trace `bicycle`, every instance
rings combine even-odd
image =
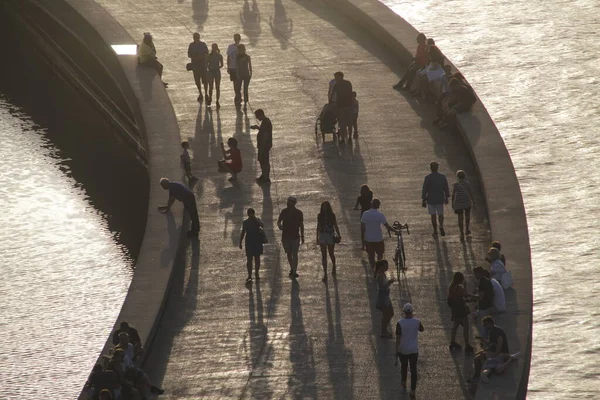
[[[399,278],[401,271],[403,274],[406,270],[406,256],[402,234],[402,230],[406,230],[406,233],[410,235],[409,227],[407,223],[403,225],[398,222],[399,221],[394,221],[392,226],[394,233],[397,237],[397,244],[393,259],[397,269],[397,275]]]

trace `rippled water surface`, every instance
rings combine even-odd
[[[1,399],[63,399],[76,398],[119,312],[131,278],[131,262],[125,249],[117,245],[104,217],[91,204],[83,187],[71,177],[67,161],[46,137],[45,129],[33,123],[28,115],[0,94],[0,203],[2,207],[0,214],[0,267],[2,275],[0,282],[0,392]]]
[[[529,0],[473,0],[455,1],[433,0],[382,0],[386,4],[429,37],[433,37],[449,59],[461,70],[474,87],[495,121],[511,154],[521,185],[526,205],[532,250],[534,285],[534,329],[533,354],[528,399],[600,399],[600,321],[600,282],[597,278],[599,255],[598,246],[600,211],[600,176],[596,171],[600,155],[600,64],[598,60],[600,45],[596,33],[600,31],[600,0]]]

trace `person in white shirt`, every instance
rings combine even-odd
[[[240,44],[241,38],[240,34],[237,33],[233,35],[234,43],[230,44],[227,49],[227,71],[234,86],[235,98],[236,103],[241,100],[241,96],[239,88],[237,84],[237,46]]]
[[[488,257],[491,262],[490,267],[490,273],[491,277],[499,281],[500,281],[503,274],[506,273],[506,269],[501,259],[501,255],[500,250],[494,247],[491,247],[488,252]]]
[[[379,199],[373,198],[370,209],[364,212],[361,218],[361,230],[363,234],[369,261],[371,268],[374,269],[375,263],[375,254],[377,254],[377,260],[382,260],[385,250],[382,231],[381,228],[382,225],[386,227],[388,231],[395,231],[387,222],[386,218],[379,210],[381,203]]]
[[[413,307],[410,303],[406,303],[403,307],[405,317],[399,320],[396,325],[396,358],[400,360],[401,366],[401,384],[403,389],[406,390],[407,382],[408,367],[410,363],[411,383],[411,389],[410,396],[414,399],[417,382],[417,366],[419,346],[418,339],[419,332],[423,332],[424,328],[420,320],[413,316]]]
[[[124,362],[125,368],[129,368],[135,366],[133,361],[135,354],[135,349],[133,345],[129,341],[129,334],[125,332],[122,332],[118,335],[119,343],[116,347],[123,350],[124,356]]]

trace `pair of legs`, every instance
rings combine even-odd
[[[197,208],[195,198],[183,204],[185,209],[188,213],[190,217],[191,221],[191,227],[188,233],[189,236],[197,236],[199,232],[199,220]]]
[[[195,180],[198,178],[194,177],[191,171],[191,164],[186,162],[184,164],[184,168],[186,176],[190,181]]]
[[[336,107],[336,114],[338,122],[340,137],[342,144],[347,139],[351,139],[349,136],[351,132],[352,128],[352,124],[351,119],[352,118],[351,107]]]
[[[471,208],[469,207],[470,208],[455,210],[455,211],[458,217],[458,223],[460,234],[461,241],[463,239],[465,235],[464,228],[466,228],[466,234],[467,236],[471,234],[470,227],[470,214]]]
[[[152,68],[156,70],[160,78],[162,79],[163,67],[163,66],[157,59],[153,59],[140,64],[146,67]],[[167,84],[163,82],[166,86]]]
[[[385,248],[383,240],[380,242],[366,242],[366,249],[368,256],[369,264],[372,270],[375,266],[375,254],[378,261],[383,259],[384,252]]]
[[[462,325],[463,329],[463,334],[465,346],[465,351],[472,351],[472,348],[469,343],[469,329],[470,331],[469,322],[468,314],[467,316],[460,318],[453,318],[453,325],[451,329],[451,346],[456,347],[457,343],[456,342],[456,336],[458,327]]]
[[[438,229],[438,220],[439,222],[439,229],[442,236],[445,236],[444,223],[444,217],[443,213],[444,209],[444,204],[427,204],[429,214],[430,214],[433,231],[433,235],[437,235]]]
[[[251,77],[247,76],[238,76],[234,84],[234,90],[236,95],[235,100],[236,103],[241,103],[242,99],[241,98],[242,86],[243,88],[244,103],[249,102],[249,95],[248,90]]]
[[[263,152],[259,153],[258,158],[259,163],[261,168],[261,174],[258,180],[270,181],[270,151],[265,151],[267,152]]]
[[[351,127],[353,131],[353,137],[355,138],[359,137],[358,136],[357,124],[358,114],[353,114],[352,117],[352,123]]]
[[[420,69],[424,67],[424,66],[414,61],[413,61],[408,68],[404,75],[395,87],[396,88],[404,89],[402,88],[410,89],[413,81],[416,74]]]
[[[229,179],[233,180],[237,180],[237,174],[241,171],[236,171],[231,167],[231,163],[230,163],[225,160],[221,160],[219,161],[218,162],[219,170],[223,172],[227,172],[231,173],[232,177]]]
[[[282,240],[283,246],[287,256],[288,262],[290,266],[290,277],[293,278],[297,277],[298,257],[299,248],[300,244],[300,240],[298,237],[297,239],[287,240]]]
[[[202,67],[197,68],[193,69],[193,74],[195,83],[198,89],[199,95],[198,100],[202,102],[202,86],[204,86],[204,90],[206,94],[207,92],[207,83],[206,69]]]
[[[485,383],[489,382],[489,375],[493,372],[501,375],[517,357],[518,353],[513,355],[505,354],[496,355],[489,357],[485,351],[480,351],[474,359],[474,375],[473,379],[481,378]]]
[[[392,306],[384,308],[380,311],[382,311],[381,326],[381,331],[380,335],[383,337],[387,337],[391,338],[393,336],[389,333],[388,328],[389,324],[394,314],[394,311]]]
[[[255,275],[257,279],[259,278],[260,262],[260,255],[256,256],[248,255],[247,253],[247,264],[248,280],[251,280],[251,276],[253,267],[253,262],[254,260]]]
[[[413,394],[416,389],[418,376],[417,373],[417,369],[418,353],[414,353],[410,354],[398,354],[400,359],[401,367],[401,384],[404,389],[406,386],[409,364],[410,365],[411,381],[411,390]]]
[[[332,263],[332,274],[335,275],[336,273],[336,259],[334,251],[335,247],[335,244],[320,244],[322,259],[322,264],[324,275],[323,280],[327,280],[327,265],[328,263],[327,258],[328,253]]]
[[[219,102],[220,98],[220,90],[221,74],[220,70],[209,70],[208,73],[208,79],[209,93],[208,91],[209,105],[211,101],[213,94],[213,87],[216,91],[216,103],[218,108],[220,106]]]

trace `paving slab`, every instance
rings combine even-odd
[[[412,302],[426,329],[421,338],[418,399],[470,397],[463,379],[472,373],[471,359],[461,354],[453,356],[448,351],[450,316],[444,297],[453,272],[481,266],[490,238],[484,200],[476,171],[459,134],[438,131],[431,124],[433,109],[390,89],[402,71],[395,57],[366,32],[319,0],[232,2],[184,1],[96,0],[137,39],[146,31],[152,31],[180,129],[182,139],[191,142],[193,173],[201,179],[195,187],[201,223],[200,240],[189,242],[185,264],[176,267],[165,313],[144,369],[166,390],[165,399],[232,398],[401,398],[399,369],[394,366],[393,342],[379,339],[379,313],[374,307],[376,288],[367,268],[366,255],[360,248],[359,212],[352,210],[360,185],[367,182],[382,201],[382,210],[391,221],[409,222],[412,234],[406,238],[409,269],[392,291],[392,300],[398,317],[401,303]],[[231,84],[223,72],[221,110],[209,109],[196,102],[197,93],[191,74],[184,71],[192,32],[199,30],[206,43],[218,42],[223,54],[234,32],[240,32],[253,61],[254,76],[250,85],[250,102],[247,112],[235,110]],[[437,160],[451,181],[457,168],[465,170],[474,186],[477,208],[473,217],[473,239],[461,244],[454,215],[448,207],[447,237],[433,239],[429,218],[420,205],[420,189],[430,161]],[[359,120],[360,138],[352,145],[339,146],[314,136],[314,122],[326,98],[328,81],[337,70],[343,70],[357,92],[361,108]],[[287,279],[288,268],[275,223],[288,195],[295,195],[305,215],[307,243],[301,247],[298,283]],[[247,207],[254,207],[265,224],[270,243],[265,248],[261,280],[246,288],[245,255],[236,247]],[[336,248],[339,275],[326,285],[321,282],[320,252],[315,242],[316,216],[322,201],[329,200],[338,216],[343,240]],[[253,109],[263,108],[274,124],[271,185],[257,186],[253,179],[260,173],[256,157]],[[232,136],[239,140],[245,167],[235,185],[215,169],[220,156],[218,144]],[[391,238],[386,241],[388,258],[395,244]]]

